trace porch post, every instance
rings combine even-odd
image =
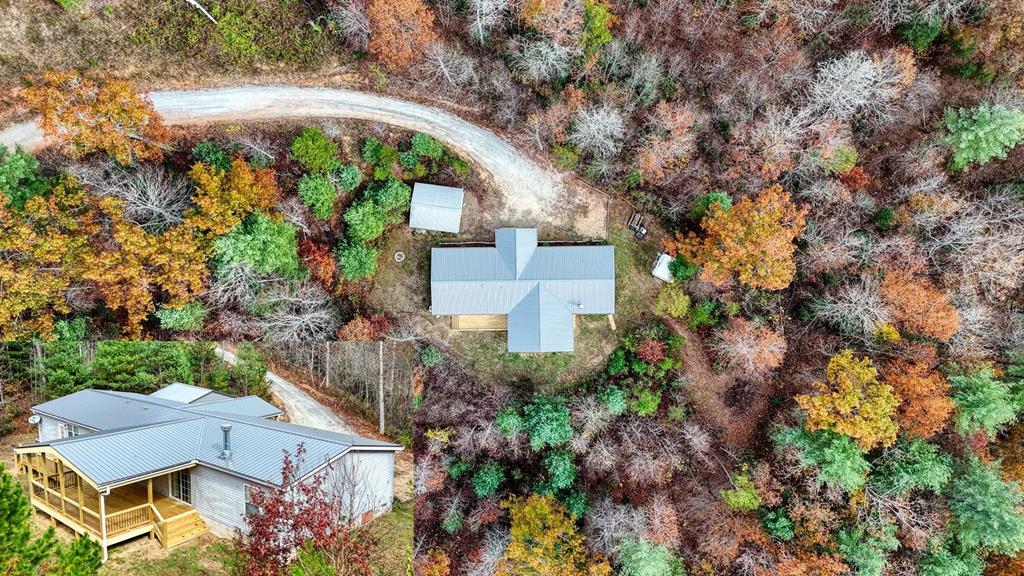
[[[78,495],[78,499],[79,519],[80,523],[83,527],[85,526],[84,517],[84,503],[82,487],[82,478],[76,474],[76,482]]]
[[[62,460],[57,460],[58,468],[58,475],[59,485],[61,497],[61,509],[66,515],[66,497],[64,475],[64,466]]]
[[[105,495],[101,490],[99,494],[101,534],[102,562],[104,563],[108,560],[107,537],[105,505]]]

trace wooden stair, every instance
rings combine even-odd
[[[207,527],[201,516],[194,510],[190,511],[168,519],[163,522],[159,532],[160,540],[165,548],[173,548],[202,534],[207,532]]]

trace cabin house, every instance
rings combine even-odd
[[[581,314],[613,314],[615,310],[615,267],[613,246],[588,246],[576,245],[542,246],[538,245],[536,229],[504,228],[496,230],[495,247],[434,247],[431,253],[431,313],[440,316],[451,316],[451,327],[456,330],[507,330],[509,352],[561,352],[574,350],[575,316]]]
[[[320,476],[325,490],[339,502],[340,521],[359,523],[368,521],[391,508],[395,453],[403,448],[395,444],[276,421],[281,411],[258,397],[230,397],[177,383],[149,396],[133,393],[88,389],[32,407],[32,421],[38,425],[37,442],[16,447],[17,469],[29,478],[32,505],[40,512],[101,544],[105,562],[109,546],[143,535],[155,538],[167,549],[208,531],[227,536],[236,530],[247,531],[246,516],[255,510],[249,499],[253,491],[282,484],[281,467],[284,450],[294,454],[301,443],[306,454],[297,464],[296,481],[305,482]]]

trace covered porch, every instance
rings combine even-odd
[[[154,491],[154,486],[168,486],[168,471],[118,486],[99,488],[49,447],[17,448],[17,468],[29,478],[30,500],[34,508],[78,533],[92,537],[101,545],[106,561],[108,546],[144,535],[154,538],[165,548],[176,546],[206,531],[205,523],[193,507],[182,501]]]

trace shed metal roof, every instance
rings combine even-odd
[[[431,230],[454,233],[459,233],[461,225],[461,216],[464,197],[464,189],[417,182],[413,185],[413,191],[410,209],[410,227],[417,229]]]
[[[176,382],[168,385],[150,394],[149,396],[159,398],[180,402],[188,404],[201,400],[207,401],[228,399],[232,397],[218,393],[210,389]]]
[[[537,246],[536,229],[498,229],[495,247],[436,247],[431,251],[431,311],[437,315],[486,314],[509,314],[509,351],[519,347],[530,348],[528,342],[538,342],[538,349],[525,351],[564,351],[566,342],[572,350],[571,314],[612,314],[615,309],[615,267],[613,246]],[[527,297],[536,292],[539,313],[528,315],[522,310],[513,320],[512,313]],[[560,308],[552,305],[550,301],[558,301],[568,312],[570,322],[566,322]],[[539,288],[543,288],[545,306],[540,306],[541,299]],[[541,337],[542,333],[552,334],[551,338]],[[533,323],[533,327],[527,330],[527,323]]]
[[[281,414],[281,410],[257,396],[248,396],[239,398],[230,398],[223,400],[197,403],[181,408],[189,411],[210,414],[226,414],[264,418]]]
[[[84,390],[59,399],[65,401],[55,405],[52,400],[32,410],[69,420],[72,407],[85,406],[94,428],[105,430],[75,437],[28,445],[51,447],[97,485],[103,487],[193,463],[214,467],[257,481],[279,484],[281,461],[284,450],[294,454],[301,443],[307,454],[298,465],[298,476],[305,476],[326,462],[351,449],[397,451],[401,446],[357,436],[341,434],[227,411],[233,405],[245,411],[258,405],[247,397],[201,405],[170,407],[149,403],[149,409],[139,408],[148,402],[124,396],[145,396],[94,390]],[[223,443],[221,424],[231,424],[231,458],[222,459]],[[127,403],[134,425],[115,427],[109,423],[126,421],[118,415]],[[156,420],[146,423],[137,423],[145,415],[155,416]],[[107,414],[107,425],[92,416]],[[210,409],[219,406],[226,411],[220,413]],[[81,417],[83,411],[74,411],[74,416]],[[170,401],[157,399],[161,404]]]

